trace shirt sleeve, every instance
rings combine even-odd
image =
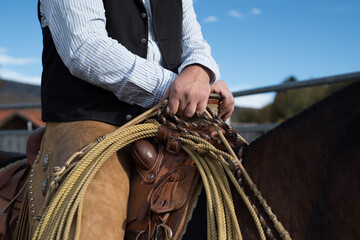
[[[42,28],[48,26],[58,53],[65,65],[73,75],[92,84],[112,92],[117,96],[119,100],[147,108],[157,104],[163,95],[177,75],[154,62],[149,61],[134,54],[129,51],[115,40],[109,37],[105,28],[106,24],[105,11],[102,0],[56,0],[46,1],[42,0],[40,7]]]
[[[208,43],[204,39],[201,31],[201,27],[197,20],[193,5],[193,0],[183,0],[183,33],[182,50],[183,50],[181,58],[182,62],[178,70],[180,72],[187,66],[193,64],[199,64],[208,68],[213,72],[213,77],[210,82],[213,82],[220,79],[220,73],[219,68],[217,64],[211,55],[211,49]]]

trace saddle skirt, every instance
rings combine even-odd
[[[128,222],[126,232],[125,239],[180,239],[185,231],[187,223],[190,219],[193,209],[196,204],[196,200],[200,192],[202,184],[200,176],[192,159],[183,151],[177,153],[166,151],[163,142],[153,140],[141,140],[137,142],[132,146],[131,151],[132,158],[135,164],[132,175],[131,186],[128,210]]]

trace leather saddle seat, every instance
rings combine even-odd
[[[33,165],[34,162],[39,152],[42,140],[45,130],[45,126],[38,128],[33,131],[28,138],[26,146],[26,155],[30,166]]]

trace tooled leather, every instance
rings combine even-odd
[[[169,212],[180,209],[185,203],[187,196],[187,191],[188,186],[192,184],[192,180],[193,175],[191,172],[194,168],[190,166],[183,166],[178,168],[171,173],[169,179],[163,182],[163,186],[159,186],[154,192],[150,200],[150,207],[153,212],[160,213],[164,213]]]
[[[149,148],[151,152],[154,149],[161,149],[158,154],[163,157],[157,159],[154,165],[154,157],[150,154],[152,159],[133,159],[136,165],[140,163],[139,167],[133,168],[129,201],[128,214],[128,222],[126,230],[125,239],[153,239],[156,227],[159,223],[163,223],[171,227],[173,234],[173,239],[180,239],[185,232],[186,226],[191,217],[193,209],[200,192],[202,185],[201,177],[193,161],[181,148],[180,141],[177,140],[181,134],[165,125],[161,125],[157,138],[158,142],[147,142],[156,145]],[[190,129],[210,136],[216,138],[218,134],[214,127],[210,127],[206,124],[206,128],[201,129],[197,128]],[[156,174],[154,182],[144,181],[146,175],[154,166],[161,167]],[[212,112],[217,113],[219,100],[217,99],[209,99],[208,106]],[[165,232],[161,231],[157,239],[166,239]],[[134,144],[132,148],[138,153],[139,151],[135,149],[147,144]],[[146,154],[131,155],[136,158],[141,158],[147,156]],[[193,119],[194,123],[199,123],[199,119]],[[162,149],[155,146],[167,146],[162,148]],[[147,151],[145,147],[140,152]],[[213,145],[218,143],[212,141]],[[147,170],[144,166],[148,166]],[[163,152],[165,148],[166,152]]]
[[[157,212],[150,215],[151,218],[148,230],[150,236],[154,236],[155,231],[157,223],[164,223],[170,227],[171,227],[173,234],[173,239],[180,239],[182,235],[185,231],[186,225],[194,205],[197,198],[197,193],[201,187],[201,183],[198,171],[194,166],[185,166],[189,169],[184,170],[187,172],[187,181],[183,181],[186,179],[179,179],[176,190],[173,192],[173,196],[176,201],[174,203],[172,207],[171,205],[166,209],[159,209],[163,212]],[[162,231],[158,237],[158,239],[166,239]],[[154,209],[154,206],[151,208]]]
[[[156,174],[156,178],[152,183],[148,182],[142,181],[143,177],[140,174],[139,168],[135,167],[133,171],[130,194],[128,213],[128,222],[125,239],[134,239],[140,232],[139,239],[148,239],[154,235],[157,223],[164,222],[170,226],[175,234],[182,232],[188,219],[189,209],[192,210],[189,206],[195,202],[194,194],[201,186],[197,170],[192,160],[183,151],[175,155],[165,151],[162,143],[147,142],[147,144],[143,143],[135,143],[132,147],[134,152],[138,153],[145,151],[144,146],[149,146],[149,143],[157,146],[150,147],[150,151],[157,149],[161,150],[157,153],[163,156],[160,161],[161,167],[160,171]],[[153,162],[153,159],[133,159],[135,163]],[[132,156],[139,157],[140,153]],[[135,149],[141,147],[141,151]],[[141,156],[148,156],[146,153]],[[144,172],[145,169],[140,169]]]

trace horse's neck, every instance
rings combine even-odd
[[[329,202],[336,201],[333,193],[340,190],[336,188],[344,187],[347,179],[351,180],[354,169],[351,162],[355,162],[354,156],[360,156],[359,148],[360,130],[357,126],[360,122],[360,82],[357,82],[320,102],[285,122],[275,129],[261,137],[250,145],[244,156],[244,165],[247,170],[271,206],[283,222],[293,222],[290,231],[296,233],[297,228],[307,229],[316,224],[319,216],[326,218],[328,214]],[[305,236],[294,236],[295,239],[301,239]],[[301,218],[296,217],[299,213],[303,214]]]
[[[332,156],[354,145],[349,143],[357,142],[359,138],[359,131],[357,126],[360,121],[360,80],[330,96],[321,101],[297,115],[289,119],[276,128],[261,137],[249,145],[244,158],[246,164],[252,165],[254,162],[268,162],[273,165],[280,161],[289,164],[289,159],[296,162],[312,162],[313,157],[320,160],[326,155]]]

